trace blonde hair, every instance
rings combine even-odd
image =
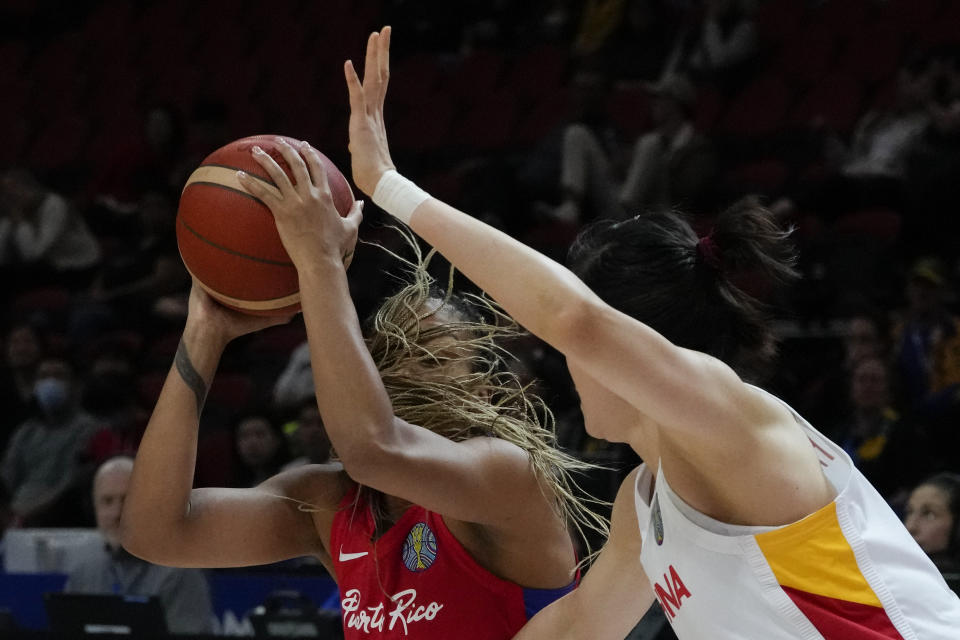
[[[395,416],[456,441],[484,436],[500,438],[526,450],[535,473],[563,521],[577,530],[587,547],[587,558],[591,552],[585,530],[591,530],[606,538],[609,523],[587,505],[610,506],[581,490],[573,476],[598,467],[561,451],[557,446],[554,416],[544,402],[507,365],[516,358],[503,344],[524,334],[515,322],[493,301],[482,295],[455,295],[451,268],[445,292],[426,271],[434,251],[424,256],[416,239],[407,230],[396,228],[413,250],[414,260],[408,260],[377,244],[404,265],[406,284],[382,303],[367,329],[367,345],[392,402]],[[382,494],[366,486],[357,491],[372,505],[378,536],[386,519]],[[469,372],[462,375],[411,376],[411,369],[446,371],[445,364],[469,363]],[[424,327],[424,321],[433,318],[429,327]],[[442,321],[436,314],[446,313]]]

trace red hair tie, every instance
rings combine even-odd
[[[719,271],[721,268],[721,253],[719,248],[712,236],[712,232],[709,234],[699,238],[696,248],[697,253],[701,260],[710,267]]]

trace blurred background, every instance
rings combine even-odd
[[[947,0],[485,0],[96,1],[4,0],[0,5],[0,199],[0,280],[3,292],[0,427],[4,571],[0,576],[0,625],[42,630],[48,623],[42,594],[64,588],[73,551],[96,533],[94,472],[105,460],[134,452],[180,338],[189,280],[177,253],[173,223],[183,182],[208,153],[239,137],[270,132],[309,140],[350,176],[343,60],[362,61],[367,34],[387,23],[394,27],[386,125],[396,165],[424,189],[562,261],[576,232],[591,221],[665,207],[683,210],[704,234],[719,211],[745,197],[763,202],[793,231],[804,279],[784,295],[763,298],[778,310],[779,363],[760,384],[778,394],[843,447],[899,513],[903,513],[911,491],[935,472],[960,472],[960,326],[955,286],[960,275],[960,221],[955,188],[960,178],[960,3]],[[285,466],[323,460],[330,451],[304,381],[304,327],[298,320],[231,343],[204,410],[196,480],[198,486],[251,486]],[[202,573],[210,601],[204,632],[253,634],[249,613],[278,592],[295,593],[336,616],[336,591],[320,565],[305,559],[270,567]],[[636,458],[630,451],[586,436],[578,403],[561,357],[533,337],[517,345],[517,371],[535,383],[555,414],[562,447],[610,468],[587,479],[587,488],[609,499]],[[349,273],[361,318],[396,285],[382,274],[396,266],[384,251],[362,244]],[[23,425],[50,413],[69,410],[70,437],[38,442],[15,436]],[[386,216],[369,206],[360,238],[404,251]],[[929,549],[953,572],[958,549]]]

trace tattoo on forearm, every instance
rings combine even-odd
[[[202,410],[205,400],[207,388],[202,376],[196,371],[190,359],[185,345],[181,339],[175,357],[175,366],[182,379],[185,383],[195,394],[197,405],[197,412],[199,417]]]

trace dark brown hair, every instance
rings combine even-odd
[[[727,363],[745,378],[760,378],[775,355],[775,340],[770,325],[770,306],[761,300],[768,297],[772,285],[784,284],[798,277],[789,231],[780,228],[769,211],[753,201],[743,200],[719,214],[709,235],[700,239],[683,215],[675,211],[648,212],[624,221],[601,220],[583,229],[571,247],[568,258],[572,270],[608,304],[653,328],[678,346],[707,353]]]

